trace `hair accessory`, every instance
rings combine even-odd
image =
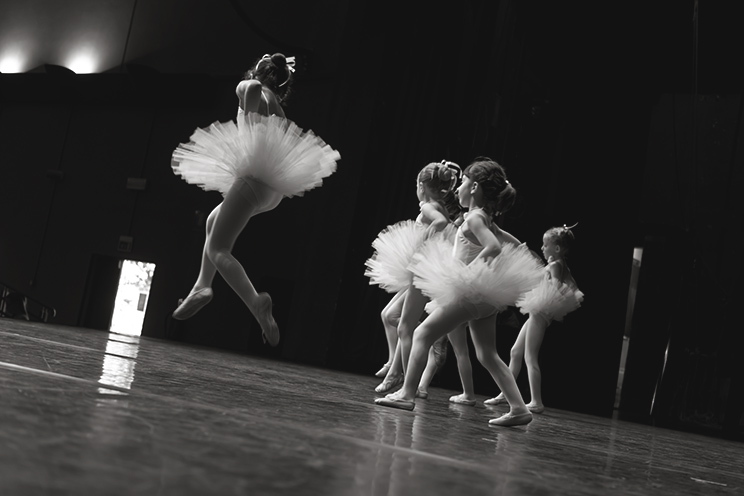
[[[284,82],[279,85],[279,87],[281,87],[288,83],[292,74],[295,72],[295,58],[296,57],[292,56],[290,57],[286,57],[286,68],[288,69],[287,78]]]
[[[448,167],[448,169],[452,170],[454,171],[457,178],[458,180],[461,176],[462,172],[462,170],[459,165],[451,161],[446,160],[442,160],[442,162],[441,163]]]
[[[295,68],[296,60],[294,56],[289,56],[291,57],[286,57],[286,62],[288,70],[293,73],[295,72]]]
[[[461,178],[462,172],[461,168],[456,163],[446,160],[442,160],[441,163],[452,173],[451,181],[447,188],[442,190],[442,192],[447,193],[452,191],[456,189],[457,185]]]
[[[571,226],[567,226],[566,224],[563,225],[563,229],[567,231],[572,229],[576,227],[578,224],[578,222]]]

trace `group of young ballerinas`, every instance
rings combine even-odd
[[[385,377],[375,391],[383,393],[402,387],[375,401],[381,405],[413,410],[416,397],[427,398],[429,382],[445,357],[449,340],[456,356],[464,393],[450,397],[452,402],[471,406],[476,403],[467,343],[468,328],[479,360],[493,376],[502,393],[485,403],[509,403],[510,412],[490,422],[497,425],[520,425],[532,421],[532,412],[542,411],[537,354],[546,326],[578,307],[582,298],[565,260],[574,234],[566,227],[549,230],[544,236],[543,253],[549,263],[546,268],[527,248],[493,221],[513,205],[516,192],[499,163],[479,157],[463,171],[453,162],[432,163],[421,169],[415,183],[421,211],[416,220],[406,220],[386,228],[373,243],[375,254],[368,260],[366,273],[374,283],[394,295],[381,314],[391,357],[378,375]],[[303,130],[285,116],[282,105],[288,98],[294,77],[294,59],[277,53],[259,58],[237,86],[237,119],[196,130],[188,143],[180,144],[173,153],[172,169],[186,181],[205,190],[222,192],[223,200],[208,216],[200,270],[192,289],[172,314],[177,320],[189,319],[213,299],[212,282],[218,272],[238,295],[259,323],[264,341],[275,347],[281,338],[273,316],[271,296],[257,292],[239,261],[231,254],[235,241],[253,216],[274,209],[284,197],[301,196],[335,171],[340,154],[312,132]],[[529,315],[513,349],[509,368],[499,357],[495,349],[496,314],[513,304]],[[515,380],[525,356],[533,399],[527,406],[522,399]]]
[[[388,343],[388,361],[376,375],[385,377],[375,391],[384,393],[401,384],[400,389],[374,401],[380,405],[409,410],[415,408],[415,399],[428,397],[428,386],[444,354],[436,348],[448,339],[455,353],[464,393],[450,397],[449,402],[471,406],[476,404],[466,330],[470,331],[478,360],[489,371],[502,393],[484,403],[491,405],[508,404],[508,413],[489,421],[491,425],[512,426],[532,422],[532,413],[542,413],[541,378],[537,357],[544,333],[551,321],[558,320],[579,307],[583,298],[566,262],[573,235],[570,227],[551,228],[544,234],[542,250],[547,267],[523,244],[496,224],[494,219],[509,210],[514,203],[516,191],[507,178],[503,167],[491,159],[479,157],[464,169],[460,182],[460,167],[449,161],[428,164],[418,174],[416,186],[421,211],[415,221],[406,220],[387,227],[373,242],[374,254],[366,263],[370,284],[375,284],[394,295],[381,314]],[[509,367],[500,358],[495,348],[496,315],[509,306],[518,306],[528,317],[512,349]],[[531,403],[525,404],[516,383],[523,357],[527,364],[531,395]]]

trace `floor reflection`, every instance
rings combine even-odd
[[[416,451],[423,445],[423,436],[421,432],[421,420],[418,415],[403,414],[399,412],[380,408],[371,411],[371,424],[375,426],[375,433],[374,440],[380,447],[370,451],[370,459],[362,458],[358,464],[357,489],[362,493],[383,496],[397,496],[411,493],[412,489],[410,481],[417,477],[417,466],[424,454]]]
[[[139,351],[140,339],[138,336],[127,336],[110,332],[102,365],[102,370],[99,383],[103,385],[113,386],[121,389],[99,388],[99,393],[103,394],[120,395],[124,395],[128,394],[125,390],[130,390],[134,379],[136,360]]]

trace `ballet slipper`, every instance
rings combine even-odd
[[[411,411],[415,408],[415,402],[410,400],[401,399],[392,397],[384,397],[382,398],[377,398],[375,401],[376,404],[389,407]]]
[[[381,378],[385,377],[390,369],[392,364],[391,363],[387,363],[383,365],[383,366],[380,370],[375,373],[375,377]]]
[[[544,412],[544,405],[536,405],[528,404],[527,406],[530,411],[530,412],[534,413],[539,414]]]
[[[452,403],[468,406],[472,406],[476,405],[476,400],[471,400],[466,398],[464,394],[450,396],[449,401]]]
[[[427,391],[424,391],[420,389],[418,389],[416,395],[417,398],[426,399],[428,398],[429,394]]]
[[[404,380],[403,374],[396,374],[391,377],[387,377],[375,388],[375,392],[380,393],[385,393],[389,392],[393,388],[402,384]]]
[[[513,426],[524,425],[529,424],[533,419],[533,415],[529,412],[518,414],[514,414],[510,412],[496,418],[489,420],[489,425],[504,426]]]
[[[259,301],[256,312],[256,318],[260,325],[262,330],[262,338],[264,343],[268,343],[273,347],[278,345],[280,339],[278,326],[272,314],[272,301],[270,296],[266,293],[259,293],[258,297]]]
[[[485,400],[484,403],[485,405],[494,406],[502,404],[507,404],[508,402],[505,397],[504,397],[500,395],[499,396]]]
[[[212,300],[213,296],[212,288],[206,287],[189,294],[185,299],[181,301],[177,309],[173,312],[172,317],[177,320],[186,320],[194,315]]]

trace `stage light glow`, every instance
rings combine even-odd
[[[79,52],[69,58],[65,66],[77,74],[84,74],[96,72],[97,66],[97,60],[91,53],[86,51],[87,52]]]
[[[18,73],[23,72],[23,67],[24,63],[23,59],[19,56],[13,55],[7,55],[0,57],[0,73]]]

